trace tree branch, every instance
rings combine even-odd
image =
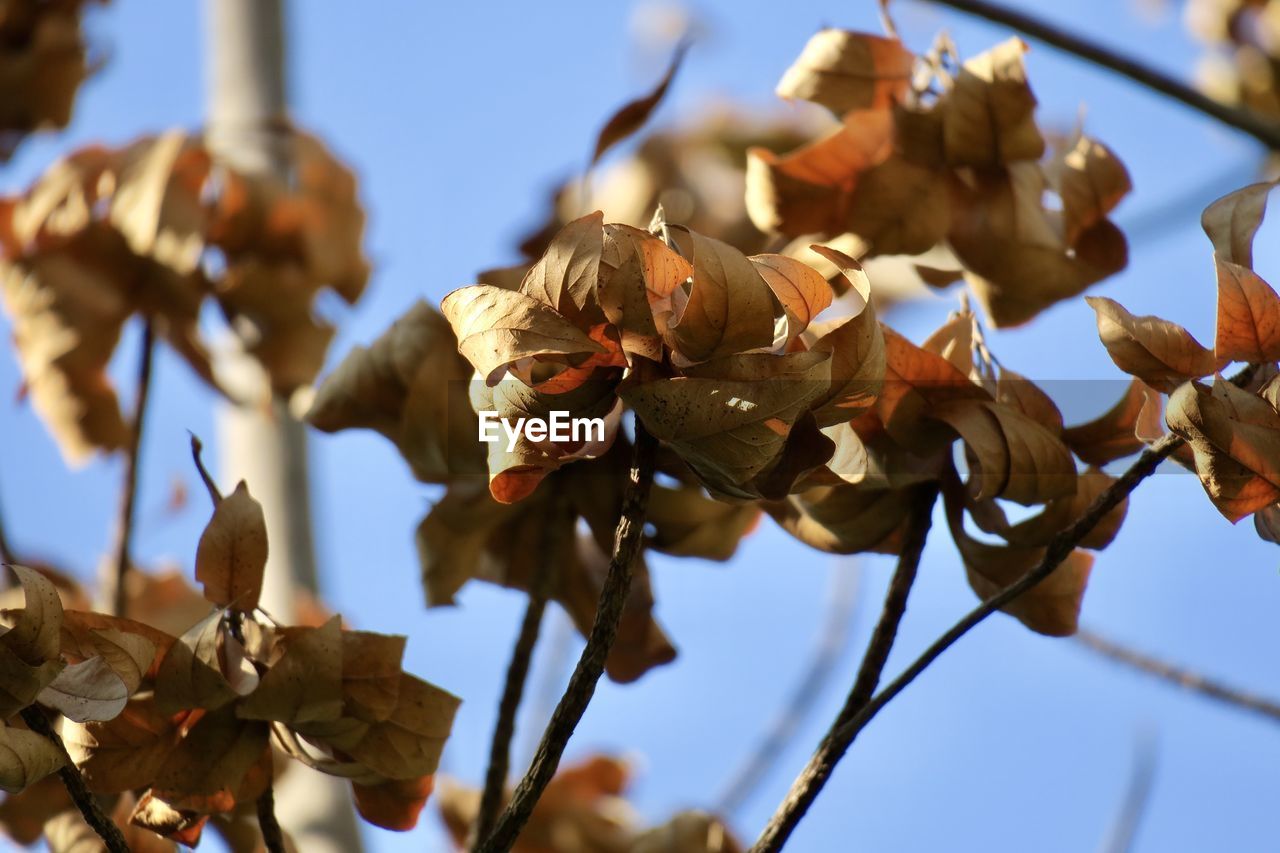
[[[275,814],[274,792],[270,781],[256,802],[256,808],[259,826],[261,831],[263,843],[268,853],[286,853],[286,847],[282,830]]]
[[[544,733],[532,763],[498,822],[491,836],[475,846],[477,853],[505,853],[511,849],[543,791],[554,775],[566,745],[591,699],[616,635],[624,604],[630,588],[633,564],[640,550],[650,490],[654,472],[657,442],[637,417],[635,421],[635,443],[628,485],[624,494],[611,558],[593,625],[578,663]]]
[[[1142,819],[1147,809],[1155,777],[1157,752],[1154,732],[1141,730],[1137,739],[1131,772],[1120,808],[1107,835],[1099,849],[1100,853],[1132,853]]]
[[[1156,677],[1166,682],[1237,708],[1258,713],[1274,721],[1280,721],[1280,702],[1251,692],[1233,687],[1185,668],[1174,665],[1125,647],[1087,630],[1081,629],[1076,635],[1076,639],[1084,646],[1105,657]]]
[[[845,648],[853,622],[861,585],[862,567],[856,563],[849,567],[833,565],[831,587],[826,596],[827,610],[810,664],[788,701],[775,718],[757,747],[731,778],[712,813],[727,819],[733,815],[771,772],[806,716],[815,706]]]
[[[1182,82],[1119,53],[1053,26],[1030,15],[981,0],[927,0],[1016,30],[1029,37],[1047,44],[1116,73],[1222,123],[1250,135],[1272,150],[1280,150],[1280,124],[1266,119],[1251,111],[1230,106],[1213,99]]]
[[[538,561],[531,579],[527,606],[509,664],[491,743],[490,755],[484,787],[473,833],[473,844],[487,838],[492,831],[502,805],[509,770],[511,745],[514,735],[517,712],[521,703],[535,646],[538,639],[547,601],[553,588],[556,575],[554,560],[560,552],[557,534],[567,508],[562,501],[556,500],[556,508],[543,536],[543,559]],[[570,518],[567,525],[572,534],[574,520]]]
[[[126,576],[131,564],[130,555],[139,477],[141,446],[146,408],[150,391],[154,350],[154,329],[149,319],[143,329],[136,387],[136,397],[128,445],[126,449],[126,467],[119,513],[113,564],[115,572],[104,580],[104,600],[108,602],[114,615],[124,616],[127,602]]]
[[[21,717],[29,729],[51,741],[62,755],[65,763],[57,772],[67,791],[88,825],[103,841],[109,853],[129,853],[129,848],[119,827],[105,814],[88,788],[76,765],[68,753],[62,740],[45,715],[38,707],[32,705],[22,709]]]
[[[788,794],[749,853],[770,853],[780,850],[821,790],[854,737],[842,734],[841,726],[869,702],[877,685],[895,640],[899,624],[905,612],[908,596],[915,579],[932,520],[933,511],[939,491],[937,482],[920,485],[913,502],[896,568],[889,585],[880,619],[874,630],[853,685],[840,712],[809,762],[793,784]]]

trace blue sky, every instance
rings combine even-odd
[[[1081,851],[1097,847],[1120,801],[1139,731],[1153,729],[1159,747],[1155,786],[1137,851],[1272,850],[1279,830],[1280,741],[1275,726],[1117,669],[1067,641],[1035,637],[1009,617],[996,616],[950,650],[865,731],[792,841],[796,851]],[[354,344],[368,342],[416,298],[438,299],[485,267],[514,260],[513,239],[540,214],[547,186],[581,164],[604,115],[660,74],[659,60],[638,54],[630,45],[630,3],[294,4],[289,36],[291,90],[298,123],[321,134],[358,172],[370,219],[367,248],[377,267],[366,299],[343,316],[330,364]],[[766,522],[727,566],[654,558],[658,615],[680,649],[681,659],[630,686],[603,685],[569,748],[569,757],[604,748],[639,757],[633,800],[654,821],[678,808],[710,804],[789,691],[808,659],[833,572],[851,568],[798,544]],[[424,611],[411,536],[430,499],[384,439],[350,432],[314,440],[318,544],[327,599],[357,626],[409,635],[407,668],[466,699],[445,757],[446,772],[474,782],[482,772],[497,697],[523,604],[515,593],[472,584],[454,609]],[[1257,689],[1280,691],[1275,649],[1280,638],[1280,550],[1218,517],[1191,476],[1157,476],[1138,491],[1119,539],[1098,558],[1082,622],[1116,638]],[[1198,229],[1198,208],[1173,204],[1198,187],[1206,201],[1249,180],[1258,151],[1252,142],[1040,45],[1027,58],[1043,118],[1067,126],[1086,105],[1088,127],[1128,163],[1137,189],[1118,211],[1121,224],[1169,220],[1134,243],[1129,270],[1095,289],[1139,313],[1158,313],[1211,340],[1214,294],[1209,244]],[[107,65],[83,90],[69,131],[26,144],[0,175],[0,189],[18,190],[71,146],[201,123],[203,96],[200,3],[119,0],[92,20]],[[121,464],[109,459],[70,473],[29,408],[0,403],[0,498],[14,543],[90,576],[109,539]],[[873,2],[705,2],[692,6],[711,32],[692,52],[658,124],[693,118],[719,95],[770,107],[777,78],[820,25],[878,30]],[[189,568],[204,514],[202,501],[174,520],[160,512],[175,476],[191,483],[185,431],[213,437],[210,399],[174,357],[161,357],[145,451],[137,551],[144,562],[172,559]],[[1001,360],[1036,380],[1120,378],[1095,336],[1092,311],[1075,299],[1055,307],[1032,326],[990,335]],[[1126,3],[1092,0],[1069,4],[1019,3],[1180,76],[1190,76],[1198,51],[1173,15],[1152,23]],[[850,650],[781,764],[734,821],[744,839],[754,838],[842,701],[892,567],[883,557],[861,560],[863,599]],[[942,524],[931,540],[888,673],[900,668],[975,601]],[[1010,34],[918,3],[900,3],[896,15],[905,39],[921,51],[944,25],[969,55]],[[429,814],[409,836],[370,829],[366,838],[376,851],[444,849],[438,822]],[[919,341],[954,304],[939,298],[894,318],[899,328]],[[1258,242],[1258,271],[1280,279],[1280,249],[1271,227]],[[14,358],[0,356],[0,401],[15,401],[20,382]],[[534,683],[546,678],[545,654],[535,664]]]

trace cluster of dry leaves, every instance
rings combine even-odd
[[[55,850],[65,850],[85,828],[61,789],[36,783],[72,760],[93,793],[117,798],[116,820],[192,846],[211,817],[223,834],[234,836],[236,822],[255,816],[255,802],[280,770],[276,759],[283,756],[351,781],[357,805],[366,820],[397,830],[412,827],[429,794],[439,757],[458,705],[456,697],[400,669],[406,638],[344,628],[336,616],[305,626],[280,626],[258,608],[268,547],[262,509],[241,482],[231,494],[222,497],[202,469],[215,508],[196,551],[196,578],[203,587],[203,603],[175,578],[145,580],[146,590],[131,597],[132,619],[64,607],[61,594],[76,597],[75,590],[55,587],[57,576],[15,566],[25,594],[24,607],[3,612],[10,627],[0,637],[0,696],[5,724],[0,729],[0,788],[21,794],[6,799],[0,819],[15,838],[30,841],[37,826]],[[25,726],[14,714],[32,706],[61,714],[61,733],[67,752]],[[202,616],[192,625],[176,621],[193,612]]]
[[[315,138],[294,136],[294,174],[288,183],[270,177],[241,175],[216,164],[200,138],[177,132],[141,139],[120,149],[93,146],[79,150],[51,167],[23,196],[0,201],[0,283],[30,398],[70,461],[125,446],[129,431],[106,369],[128,319],[143,315],[203,380],[217,386],[209,345],[199,331],[203,305],[216,304],[247,350],[264,367],[274,391],[285,394],[312,381],[319,370],[334,329],[315,315],[312,304],[320,290],[331,289],[349,303],[361,296],[369,271],[361,249],[364,215],[356,199],[354,178]]]
[[[93,0],[1,0],[0,5],[0,161],[7,161],[24,138],[36,131],[64,127],[69,123],[78,87],[92,70],[80,23],[84,9]]]
[[[942,37],[926,57],[915,57],[898,40],[826,29],[814,37],[778,85],[779,96],[818,103],[839,117],[840,124],[813,142],[782,156],[763,148],[750,151],[747,167],[747,206],[757,226],[793,237],[850,235],[859,260],[880,255],[915,256],[947,249],[955,269],[918,264],[925,281],[942,286],[963,276],[995,326],[1024,323],[1045,308],[1122,269],[1127,261],[1127,241],[1106,216],[1131,188],[1126,169],[1103,143],[1078,133],[1061,141],[1046,160],[1046,138],[1034,121],[1035,100],[1022,61],[1027,46],[1015,38],[959,65],[949,41]]]
[[[698,810],[680,811],[660,825],[645,828],[624,797],[633,770],[625,761],[608,755],[596,755],[560,768],[535,807],[529,822],[512,849],[513,853],[740,853],[742,848],[721,820]],[[440,811],[451,836],[460,849],[464,847],[479,810],[481,792],[442,778],[438,794]]]

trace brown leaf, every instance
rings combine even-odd
[[[776,356],[769,354],[736,355],[699,365],[680,377],[643,383],[623,391],[623,397],[654,435],[674,448],[711,490],[747,498],[756,496],[748,483],[776,459],[797,419],[830,387],[831,356],[823,351]]]
[[[63,783],[58,777],[51,775],[26,787],[23,791],[6,796],[0,803],[0,828],[12,841],[25,846],[34,845],[45,833],[45,822],[62,813],[78,815]],[[49,848],[56,853],[58,848],[51,843]]]
[[[283,637],[283,650],[279,657],[262,663],[268,665],[256,690],[236,704],[236,715],[245,719],[272,720],[291,724],[334,720],[341,716],[343,704],[342,673],[343,667],[340,619],[335,616],[319,628],[301,628],[287,630]]]
[[[261,504],[250,496],[246,483],[242,479],[233,492],[217,503],[211,518],[201,536],[197,550],[195,576],[203,584],[205,597],[214,604],[247,612],[256,609],[261,592],[268,551],[266,524]]]
[[[1085,463],[1096,466],[1103,466],[1114,460],[1137,453],[1144,446],[1142,440],[1134,433],[1146,398],[1144,393],[1145,385],[1138,379],[1132,379],[1126,388],[1125,394],[1116,404],[1093,420],[1063,430],[1062,437],[1067,446]]]
[[[43,574],[25,566],[13,565],[12,569],[21,584],[25,597],[25,607],[16,614],[13,625],[0,636],[0,642],[28,664],[38,665],[46,661],[59,659],[61,643],[60,635],[63,621],[63,608],[56,587]]]
[[[221,622],[226,610],[220,608],[190,628],[168,650],[161,662],[156,677],[156,705],[167,714],[194,708],[215,709],[225,706],[238,696],[220,669],[218,653],[218,640]]]
[[[783,308],[787,321],[786,343],[789,344],[797,338],[819,313],[831,305],[833,297],[832,290],[825,277],[807,265],[784,255],[767,254],[753,256],[749,259]]]
[[[829,247],[813,246],[813,250],[834,263],[842,276],[862,298],[864,306],[844,319],[831,321],[811,327],[804,337],[810,352],[831,352],[831,376],[829,388],[813,405],[813,414],[819,427],[826,427],[850,420],[872,406],[880,393],[885,373],[885,348],[883,335],[870,302],[869,283],[859,264],[851,258]]]
[[[597,211],[566,224],[553,238],[543,255],[532,267],[522,281],[520,292],[548,306],[575,326],[583,328],[598,322],[600,313],[595,291],[600,277],[600,266],[603,249],[603,213]]]
[[[677,45],[665,74],[656,86],[647,95],[629,102],[617,110],[609,119],[599,133],[590,163],[592,167],[598,162],[607,150],[639,130],[646,122],[665,96],[683,60],[689,46],[687,41],[683,40]]]
[[[740,853],[743,849],[722,820],[706,812],[691,810],[679,812],[664,824],[650,829],[637,836],[628,849],[628,853]]]
[[[748,259],[731,246],[693,232],[672,230],[677,240],[683,236],[691,247],[693,259],[693,276],[684,305],[674,308],[666,339],[675,357],[687,364],[702,362],[726,355],[770,347],[774,340],[775,317],[783,312],[767,283]],[[681,289],[672,297],[685,295]]]
[[[1254,237],[1263,219],[1268,195],[1275,186],[1274,182],[1254,184],[1228,194],[1209,205],[1202,214],[1202,226],[1214,246],[1216,255],[1225,261],[1252,269],[1252,248]]]
[[[65,760],[60,750],[47,738],[30,730],[0,724],[0,789],[11,793],[21,791],[64,766]]]
[[[1211,390],[1198,383],[1188,382],[1170,394],[1166,417],[1169,429],[1186,440],[1193,452],[1196,472],[1212,502],[1227,519],[1233,522],[1280,500],[1280,417],[1267,401],[1218,378]]]
[[[1111,358],[1121,370],[1134,376],[1156,389],[1171,392],[1186,381],[1213,373],[1220,365],[1213,353],[1205,348],[1183,327],[1154,316],[1135,317],[1115,301],[1102,297],[1087,297],[1086,301],[1096,311],[1099,335]]]
[[[385,720],[393,713],[398,701],[401,666],[406,640],[404,636],[386,635],[368,632],[343,630],[341,634],[342,646],[342,688],[347,710],[358,717],[372,722]]]
[[[119,715],[108,721],[63,725],[63,736],[67,748],[93,793],[108,794],[146,787],[153,781],[161,766],[178,741],[179,731],[172,718],[158,709],[154,697],[144,694],[130,700]]]
[[[653,535],[645,540],[648,547],[666,554],[722,561],[727,560],[735,553],[743,536],[756,526],[760,513],[759,507],[751,505],[736,505],[708,498],[696,485],[673,489],[656,483],[651,489],[646,522],[653,526]]]
[[[661,334],[665,334],[670,320],[670,303],[673,292],[693,276],[692,265],[660,240],[648,233],[625,225],[612,224],[605,226],[603,266],[597,297],[605,316],[620,332],[623,350],[659,363],[663,358],[663,344]],[[663,323],[660,330],[654,314],[654,305],[660,306]]]
[[[887,107],[904,96],[908,88],[915,58],[897,39],[835,29],[823,29],[812,37],[778,84],[776,92],[780,98],[806,100],[826,107],[839,116],[851,110]]]
[[[419,481],[435,483],[484,471],[483,453],[476,445],[476,417],[468,398],[468,387],[474,368],[457,352],[457,343],[446,319],[426,302],[418,301],[369,347],[355,346],[321,384],[306,418],[313,426],[328,433],[351,428],[375,429],[395,444]]]
[[[347,751],[352,759],[387,779],[399,780],[412,779],[432,774],[436,771],[443,746],[451,728],[460,700],[443,690],[407,674],[401,674],[397,704],[388,719],[371,725],[365,737]]]
[[[85,661],[65,667],[37,696],[37,701],[56,710],[69,719],[78,722],[109,720],[118,715],[124,707],[130,695],[129,689],[103,657],[94,657]]]
[[[270,777],[259,779],[255,785],[253,775],[256,767],[269,755],[268,728],[264,722],[239,720],[230,707],[204,713],[188,730],[156,773],[151,792],[174,809],[204,814],[228,811],[240,802],[256,798],[257,791],[246,797],[245,786],[263,787]]]
[[[604,348],[546,304],[524,294],[486,285],[475,285],[451,292],[442,302],[442,310],[457,336],[459,349],[488,384],[494,384],[512,363],[522,358],[553,355],[564,356],[604,352]]]
[[[1220,361],[1269,362],[1280,359],[1280,296],[1258,275],[1246,267],[1226,260],[1215,254],[1218,290],[1216,334],[1214,353]]]
[[[1057,176],[1057,189],[1062,201],[1063,226],[1066,243],[1074,245],[1084,233],[1102,221],[1133,188],[1127,169],[1115,154],[1100,141],[1079,134],[1071,148],[1063,153]]]
[[[1021,39],[1013,38],[965,62],[950,91],[944,95],[942,110],[943,149],[949,165],[989,168],[1016,161],[1037,160],[1044,154],[1045,142],[1034,122],[1035,99],[1027,82],[1023,54],[1029,49]]]
[[[30,664],[23,660],[6,645],[0,642],[0,719],[6,719],[34,702],[41,690],[53,681],[64,665],[61,661],[56,659],[36,665]]]
[[[354,802],[362,818],[372,824],[389,830],[403,832],[411,830],[417,825],[419,816],[434,788],[434,775],[405,780],[391,780],[374,785],[353,784]]]

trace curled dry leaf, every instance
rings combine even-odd
[[[130,695],[130,689],[103,657],[95,657],[66,667],[37,696],[37,702],[56,710],[69,719],[78,722],[109,720],[118,715],[124,707]]]
[[[35,732],[14,726],[0,725],[0,789],[11,793],[21,791],[64,766],[65,760],[61,752],[50,740]]]
[[[1045,143],[1034,121],[1035,98],[1028,84],[1023,57],[1029,48],[1020,39],[1013,38],[965,62],[955,80],[953,88],[943,96],[940,106],[944,157],[950,165],[989,168],[1017,161],[1038,160],[1045,151]]]
[[[343,709],[343,643],[339,617],[334,617],[319,628],[294,628],[283,636],[255,690],[236,704],[236,715],[245,719],[270,720],[291,724],[331,721],[341,717]]]
[[[1134,378],[1126,387],[1125,393],[1116,404],[1093,420],[1064,429],[1062,433],[1063,440],[1076,456],[1089,465],[1100,466],[1136,453],[1143,448],[1144,442],[1136,433],[1148,390],[1141,380]]]
[[[1212,242],[1216,255],[1225,261],[1251,269],[1253,240],[1263,220],[1268,194],[1277,185],[1272,182],[1254,184],[1228,194],[1215,201],[1204,210],[1201,219],[1202,227]]]
[[[1166,416],[1169,429],[1186,440],[1194,455],[1196,473],[1214,505],[1231,522],[1280,501],[1280,418],[1280,414],[1265,400],[1217,377],[1211,389],[1194,382],[1185,383],[1170,395]]]
[[[1115,301],[1104,297],[1089,297],[1085,299],[1096,312],[1099,335],[1111,358],[1122,371],[1136,377],[1155,389],[1170,392],[1189,380],[1208,375],[1216,371],[1221,364],[1211,351],[1205,348],[1183,327],[1154,316],[1135,317]]]
[[[219,608],[186,631],[168,650],[161,662],[156,677],[156,699],[158,707],[167,713],[174,713],[186,709],[199,708],[212,710],[223,707],[237,698],[237,694],[223,673],[219,659],[218,649],[219,631],[226,608]]]
[[[419,816],[434,788],[434,775],[427,775],[406,780],[390,780],[373,785],[352,784],[355,806],[362,817],[370,823],[388,830],[406,832],[416,827]]]

